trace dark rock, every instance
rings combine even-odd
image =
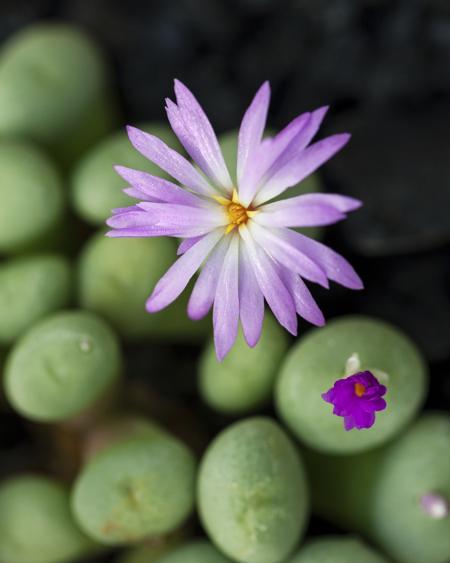
[[[31,2],[28,0],[2,0],[0,10],[0,41],[2,41],[15,32],[39,18],[46,18],[51,14],[52,0],[34,0]]]
[[[435,247],[450,240],[450,222],[448,216],[450,205],[450,167],[448,135],[444,125],[450,118],[448,107],[440,106],[412,113],[391,115],[371,113],[342,116],[334,129],[338,131],[350,131],[353,136],[349,145],[326,166],[330,177],[337,182],[339,190],[362,200],[365,206],[342,225],[343,236],[348,245],[364,255],[378,256],[413,252]]]
[[[364,2],[356,0],[296,0],[294,3],[294,11],[303,19],[307,19],[308,25],[313,35],[321,34],[328,35],[342,32],[347,30],[356,23],[357,23],[363,9]]]

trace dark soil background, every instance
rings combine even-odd
[[[360,313],[378,316],[403,328],[417,342],[431,365],[431,387],[426,409],[450,409],[450,401],[450,99],[450,3],[446,0],[163,0],[142,2],[118,0],[62,0],[2,0],[0,7],[0,41],[28,23],[42,19],[71,21],[88,30],[102,45],[113,63],[125,121],[164,120],[164,98],[171,95],[173,77],[180,78],[195,92],[219,133],[238,127],[243,112],[262,80],[271,80],[273,95],[269,124],[277,129],[299,113],[327,104],[332,108],[323,132],[350,131],[354,137],[344,152],[321,171],[326,189],[362,198],[366,206],[343,224],[328,230],[324,241],[350,259],[366,282],[365,292],[351,292],[334,286],[331,292],[319,292],[318,299],[328,317],[346,313]],[[176,396],[186,405],[201,412],[212,434],[223,422],[200,406],[193,383],[197,350],[188,348],[175,350],[159,346],[158,367],[152,383],[162,395]],[[0,453],[5,459],[29,458],[29,437],[27,427],[16,415],[3,414],[0,423]],[[130,372],[138,372],[154,349],[138,348],[129,351]],[[324,523],[312,520],[311,533],[330,530]]]

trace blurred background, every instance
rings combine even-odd
[[[40,96],[39,75],[35,76],[37,87],[19,95],[29,97],[30,114],[16,115],[11,92],[4,85],[14,76],[0,66],[0,154],[11,139],[38,141],[53,161],[66,199],[56,235],[31,243],[0,247],[1,266],[13,256],[25,256],[32,252],[62,251],[76,271],[77,288],[60,301],[64,308],[78,305],[97,312],[110,321],[122,336],[129,387],[127,401],[134,406],[153,409],[175,433],[185,438],[198,452],[231,417],[215,413],[199,397],[196,384],[197,361],[210,326],[191,329],[191,324],[176,328],[166,318],[160,326],[134,330],[142,319],[122,318],[116,295],[107,296],[112,257],[104,259],[104,288],[94,287],[88,271],[99,263],[91,240],[104,223],[103,208],[109,204],[108,196],[95,207],[97,170],[110,167],[110,158],[130,158],[123,147],[106,147],[97,160],[91,156],[101,142],[128,124],[165,124],[164,98],[172,96],[173,78],[180,78],[196,95],[220,136],[236,129],[253,93],[266,78],[271,82],[273,96],[268,125],[276,131],[298,114],[327,104],[332,107],[320,135],[344,131],[352,133],[352,141],[344,151],[321,170],[316,179],[323,191],[335,191],[361,199],[365,206],[343,223],[316,236],[347,257],[364,279],[366,290],[356,293],[334,286],[331,291],[319,290],[314,292],[327,318],[351,312],[377,316],[400,327],[411,336],[429,361],[432,378],[426,409],[450,408],[450,143],[447,130],[450,122],[450,4],[445,0],[159,0],[143,2],[64,0],[1,0],[0,11],[0,60],[16,36],[38,22],[65,22],[89,34],[102,58],[97,67],[73,60],[71,87],[78,101],[90,87],[97,106],[81,129],[81,117],[48,136],[45,123],[60,116],[33,110],[32,98]],[[49,430],[45,425],[30,425],[2,400],[0,415],[0,476],[27,470],[44,470],[70,480],[78,450],[77,438],[65,428]],[[10,171],[3,169],[0,155],[0,200],[5,197]],[[328,524],[313,518],[310,534],[333,530]],[[142,290],[133,303],[137,308],[152,287],[146,278]],[[93,83],[99,67],[105,75],[100,86]],[[13,342],[3,338],[2,357]],[[0,299],[7,310],[8,299]]]

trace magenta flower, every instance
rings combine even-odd
[[[142,172],[119,166],[115,168],[130,186],[125,192],[140,202],[135,205],[115,210],[107,223],[114,229],[107,234],[112,237],[152,237],[167,236],[183,238],[178,253],[180,257],[157,284],[146,305],[148,312],[156,312],[166,307],[180,295],[196,272],[201,268],[188,304],[188,316],[194,320],[204,317],[212,307],[216,351],[219,361],[228,353],[236,338],[240,321],[245,339],[251,348],[260,340],[265,300],[282,326],[295,335],[297,331],[297,314],[316,325],[324,325],[324,317],[305,284],[304,279],[328,288],[330,280],[352,289],[362,289],[362,281],[348,262],[326,246],[292,230],[291,227],[328,225],[344,219],[346,213],[360,207],[360,202],[352,198],[334,194],[307,194],[280,201],[272,200],[311,174],[345,145],[349,139],[349,134],[334,135],[308,146],[325,116],[327,107],[300,115],[273,138],[263,138],[271,90],[267,82],[260,88],[243,118],[238,137],[237,184],[233,184],[212,126],[193,94],[180,81],[175,81],[176,104],[167,98],[166,109],[171,126],[187,152],[202,172],[156,137],[128,126],[129,139],[137,150],[168,173],[181,185]]]
[[[386,409],[386,402],[382,397],[386,392],[386,387],[380,384],[373,374],[369,371],[363,371],[342,379],[337,380],[332,388],[321,396],[325,401],[334,405],[333,414],[344,417],[344,426],[347,431],[353,428],[362,429],[372,427],[375,422],[375,412]]]

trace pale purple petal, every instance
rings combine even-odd
[[[197,237],[205,234],[218,227],[225,225],[227,221],[222,209],[217,205],[210,209],[194,207],[194,208],[183,205],[149,202],[141,202],[137,205],[128,208],[114,215],[107,220],[107,224],[115,230],[107,234],[112,237],[147,237],[170,236],[184,238]]]
[[[239,274],[239,289],[240,319],[245,340],[250,347],[254,347],[260,339],[263,324],[264,314],[264,297],[260,289],[251,265],[249,255],[245,244],[240,244]]]
[[[224,260],[217,285],[213,311],[214,337],[216,353],[218,360],[221,361],[232,347],[237,337],[239,324],[239,293],[238,289],[239,269],[239,247],[240,237],[236,235],[232,235],[230,244]]]
[[[193,206],[201,206],[204,201],[192,193],[180,187],[165,179],[152,175],[148,173],[121,166],[115,166],[115,171],[139,193],[145,194],[142,200],[147,201],[174,203]],[[129,191],[126,191],[129,195],[131,195]]]
[[[196,227],[200,231],[197,236],[218,227],[227,225],[228,219],[222,207],[214,204],[208,207],[191,207],[184,205],[149,202],[141,202],[137,206],[149,213],[151,217],[157,218],[157,224],[163,226],[182,229]]]
[[[261,142],[249,156],[245,171],[245,175],[241,180],[241,185],[248,185],[248,193],[246,201],[250,202],[261,184],[261,179],[268,170],[276,158],[283,152],[290,142],[305,125],[310,118],[310,113],[306,113],[299,116],[291,122],[279,133],[274,137],[266,137]]]
[[[309,322],[317,326],[322,326],[325,324],[325,320],[324,316],[303,280],[298,275],[287,269],[280,266],[281,270],[281,277],[290,291],[295,303],[297,313],[303,318]]]
[[[106,235],[111,238],[140,238],[161,237],[165,236],[179,238],[190,238],[204,235],[210,232],[212,228],[198,225],[193,226],[177,227],[171,227],[157,224],[159,225],[129,227],[117,228],[107,232]]]
[[[169,99],[166,99],[166,112],[171,126],[176,135],[183,146],[192,159],[213,182],[220,185],[220,183],[216,176],[210,161],[204,157],[203,152],[199,146],[197,139],[187,128],[185,124],[181,113],[177,105]]]
[[[149,312],[156,312],[166,307],[180,295],[192,277],[224,234],[221,228],[211,232],[179,258],[177,260],[157,283],[152,294],[147,301],[146,307]]]
[[[286,206],[277,210],[270,210],[261,208],[259,213],[254,217],[254,221],[259,225],[271,227],[301,227],[324,226],[333,224],[345,218],[345,214],[339,211],[335,208],[324,204],[316,203],[306,204],[302,203],[299,205]]]
[[[213,304],[219,278],[227,251],[232,237],[226,236],[219,242],[211,253],[201,270],[198,278],[195,284],[188,303],[188,316],[193,320],[198,320],[204,317],[209,311]]]
[[[195,192],[203,195],[214,196],[218,193],[195,168],[191,163],[178,153],[167,145],[161,140],[155,136],[140,130],[134,127],[128,126],[127,130],[129,138],[134,147],[144,156],[157,165],[171,176],[190,189]]]
[[[293,120],[282,130],[272,138],[263,141],[263,145],[267,143],[268,150],[267,171],[270,166],[286,149],[290,144],[306,126],[310,124],[311,120],[311,114],[308,112],[298,116]]]
[[[129,188],[124,188],[122,191],[127,195],[130,197],[143,201],[156,201],[154,202],[160,201],[162,201],[157,198],[156,198],[149,196],[144,192],[138,188],[134,187],[127,187]]]
[[[187,151],[208,176],[209,176],[218,184],[230,192],[232,188],[232,182],[228,171],[216,136],[210,121],[194,96],[186,86],[179,81],[175,79],[175,92],[178,106],[170,102],[167,107],[169,119],[174,130]]]
[[[351,212],[361,207],[362,203],[360,200],[347,196],[336,194],[312,193],[308,193],[263,205],[260,209],[264,211],[271,211],[269,212],[279,211],[293,207],[298,207],[302,205],[308,206],[313,205],[324,205],[335,208],[337,210],[343,213]]]
[[[193,246],[203,238],[203,236],[199,236],[195,237],[187,238],[183,240],[182,240],[178,247],[177,251],[177,255],[180,256],[182,255]]]
[[[321,267],[329,279],[336,282],[345,287],[356,290],[363,288],[363,282],[348,261],[340,255],[325,245],[297,232],[285,229],[284,234],[288,242],[306,255]]]
[[[310,146],[299,153],[300,154],[290,160],[275,173],[261,189],[255,197],[255,204],[258,205],[270,200],[282,193],[288,188],[297,184],[312,173],[341,149],[348,142],[350,135],[345,133],[336,135],[329,137]]]
[[[253,236],[260,246],[277,262],[308,280],[327,288],[329,287],[327,277],[324,271],[318,264],[295,246],[291,244],[285,233],[289,229],[269,229],[259,226],[253,221],[249,227]]]
[[[109,227],[120,229],[120,228],[139,227],[146,227],[154,225],[158,222],[158,217],[141,209],[137,206],[131,206],[128,208],[121,208],[109,218],[106,222]]]
[[[299,157],[301,153],[308,145],[317,132],[329,107],[323,107],[309,114],[302,127],[298,130],[296,134],[285,147],[272,161],[272,163],[266,174],[264,175],[263,184],[268,183],[271,178],[279,171],[283,169],[292,159]]]
[[[240,233],[245,243],[257,282],[270,308],[281,325],[294,335],[297,335],[297,320],[294,301],[289,291],[284,284],[277,273],[275,265],[267,254],[260,246],[256,244],[248,228],[245,225],[240,227]]]
[[[126,213],[133,211],[142,212],[142,209],[139,208],[138,205],[130,205],[132,206],[128,206],[119,208],[115,208],[111,210],[112,215],[116,215]]]
[[[105,236],[112,238],[145,238],[158,237],[165,236],[176,237],[180,236],[177,230],[166,228],[168,227],[160,227],[154,225],[146,227],[132,227],[120,228],[114,229],[105,233]]]
[[[247,167],[255,150],[257,150],[262,138],[266,122],[270,99],[270,86],[266,80],[260,88],[253,99],[242,120],[239,132],[238,140],[237,161],[237,177],[239,188],[239,195],[243,204],[247,205],[251,202],[254,185],[251,181],[246,180],[246,175]]]

